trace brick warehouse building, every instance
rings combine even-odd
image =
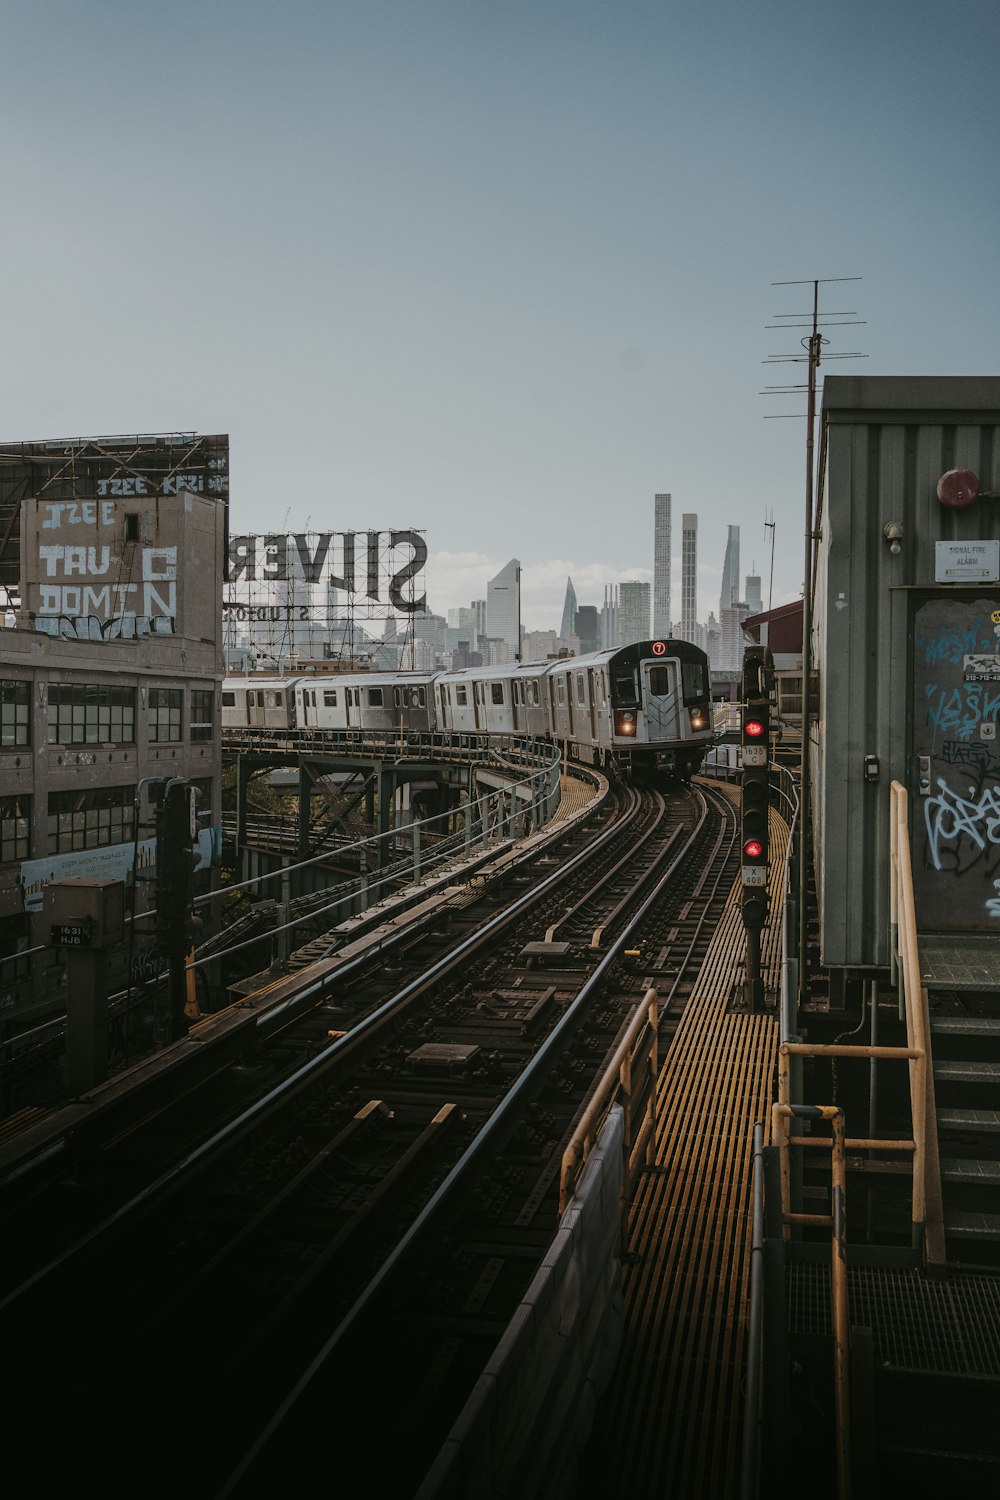
[[[213,853],[221,844],[219,712],[222,670],[222,595],[228,532],[228,438],[173,435],[0,446],[0,577],[10,602],[0,640],[0,1032],[7,1042],[67,1009],[65,953],[51,946],[43,909],[45,886],[72,877],[124,880],[126,912],[139,918],[107,958],[111,994],[160,970],[152,921],[140,917],[155,904],[151,881],[156,856],[151,783],[176,776],[196,784],[200,811],[210,814],[200,835],[199,890],[211,888]]]

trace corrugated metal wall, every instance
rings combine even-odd
[[[820,680],[818,736],[813,757],[813,808],[823,963],[835,966],[885,966],[888,962],[888,805],[890,781],[897,779],[910,789],[912,823],[924,826],[913,757],[913,616],[922,601],[952,592],[969,597],[968,587],[935,582],[936,542],[997,538],[1000,533],[1000,501],[980,498],[963,510],[943,506],[937,496],[938,479],[952,468],[967,468],[977,474],[983,490],[1000,488],[1000,377],[912,378],[827,377],[822,409],[825,470],[821,485],[820,541],[813,620],[813,653]],[[879,781],[865,780],[864,759],[871,753],[879,758]],[[883,529],[892,522],[901,528],[898,553],[892,553]]]

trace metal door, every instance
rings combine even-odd
[[[922,932],[1000,932],[1000,744],[996,736],[1000,706],[1000,590],[975,596],[954,593],[918,604],[913,615],[913,759],[911,779],[911,852],[917,925]]]
[[[680,739],[679,728],[680,701],[676,665],[673,661],[659,662],[645,659],[641,664],[643,705],[646,721],[646,739],[651,742]]]

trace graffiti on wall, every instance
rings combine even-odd
[[[114,542],[116,510],[113,500],[99,500],[38,502],[39,535],[53,534],[39,545],[38,597],[34,605],[36,629],[55,635],[75,634],[86,639],[130,638],[148,634],[174,632],[177,610],[177,546],[135,545],[135,559],[126,570]]]
[[[934,920],[957,927],[1000,921],[1000,744],[996,732],[1000,713],[1000,611],[986,602],[940,599],[921,608],[916,621],[932,627],[914,631],[915,715],[922,695],[924,716],[914,724],[914,751],[926,764],[922,805],[925,840],[923,865],[928,914],[934,908]],[[957,879],[967,882],[960,888],[950,883]]]

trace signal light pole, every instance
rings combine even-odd
[[[193,913],[194,870],[199,858],[196,813],[197,789],[179,777],[168,781],[156,814],[156,930],[158,947],[168,963],[170,1019],[170,1041],[185,1035],[190,1017],[186,1007],[186,965],[196,919]]]
[[[764,1008],[764,990],[761,972],[761,932],[766,922],[769,908],[768,876],[769,866],[769,841],[768,814],[770,795],[769,736],[769,704],[765,679],[769,654],[761,648],[749,649],[745,655],[743,679],[744,702],[741,708],[741,911],[746,934],[746,956],[745,1001],[752,1012],[762,1013]]]

